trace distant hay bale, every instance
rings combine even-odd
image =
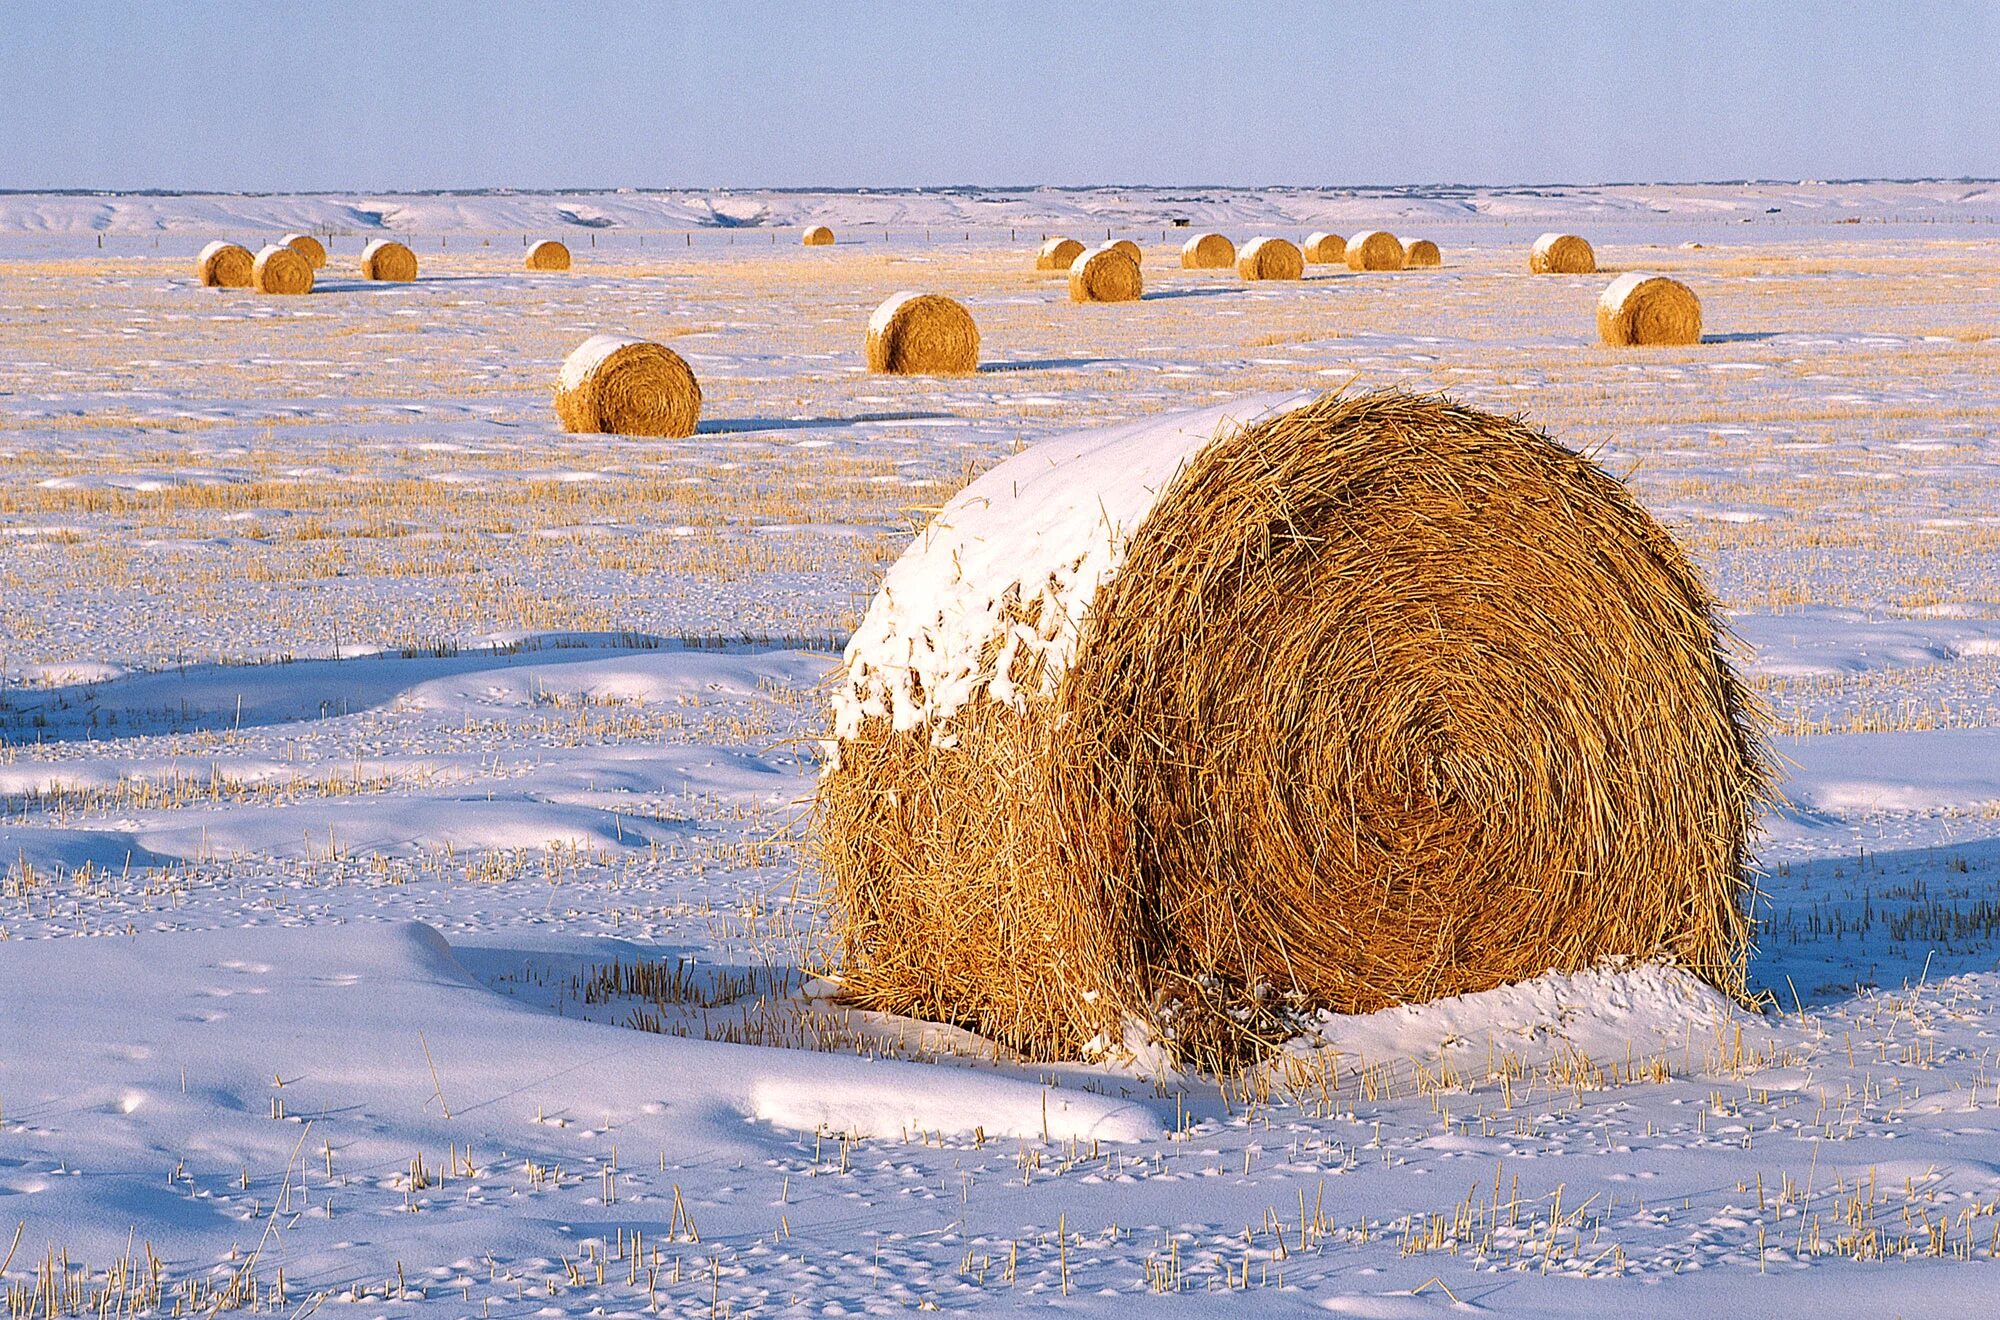
[[[210,287],[246,288],[252,285],[255,257],[248,249],[236,244],[216,240],[206,245],[198,255],[197,270],[201,284]]]
[[[1596,316],[1600,339],[1607,345],[1622,346],[1665,345],[1691,345],[1700,343],[1702,328],[1701,306],[1697,297],[1686,285],[1667,277],[1636,272],[1619,276],[1605,289],[1598,302]]]
[[[1399,239],[1385,231],[1365,231],[1348,238],[1345,250],[1345,259],[1349,269],[1357,271],[1395,271],[1403,269],[1405,262],[1405,252]]]
[[[1345,261],[1346,241],[1341,235],[1324,232],[1315,232],[1307,238],[1303,251],[1304,259],[1310,264],[1341,264]]]
[[[1134,263],[1143,265],[1143,251],[1136,242],[1128,239],[1120,239],[1108,244],[1129,256]]]
[[[1239,276],[1245,280],[1295,280],[1304,277],[1304,258],[1297,246],[1282,237],[1256,237],[1240,249],[1236,264]]]
[[[1530,255],[1530,273],[1589,274],[1596,272],[1594,252],[1590,244],[1580,236],[1558,233],[1545,233],[1536,240]]]
[[[1085,251],[1083,243],[1066,237],[1048,239],[1039,250],[1036,260],[1036,269],[1048,271],[1068,271],[1075,261]]]
[[[325,267],[328,259],[325,247],[318,239],[311,234],[300,232],[285,235],[280,241],[283,245],[291,247],[307,258],[313,270],[317,271]]]
[[[416,280],[418,275],[418,262],[415,253],[404,244],[392,240],[376,239],[367,244],[362,251],[360,262],[360,274],[366,280],[407,282]]]
[[[534,271],[567,271],[571,268],[572,258],[570,250],[561,241],[544,239],[536,242],[528,248],[524,260],[525,268]]]
[[[1417,239],[1406,245],[1404,262],[1405,268],[1435,268],[1441,266],[1441,253],[1437,244],[1429,240]]]
[[[805,230],[802,236],[802,246],[820,246],[835,245],[835,236],[830,227],[823,225],[814,225]]]
[[[1325,1011],[1360,1013],[1619,959],[1672,958],[1726,991],[1744,989],[1748,835],[1769,778],[1746,693],[1729,666],[1715,602],[1670,536],[1614,477],[1520,421],[1406,395],[1261,399],[1055,439],[1005,460],[953,497],[889,571],[849,644],[834,689],[832,758],[818,788],[814,832],[850,1003],[972,1027],[1036,1058],[1094,1056],[1137,1043],[1201,1065],[1257,1051]]]
[[[291,246],[274,244],[265,246],[257,254],[253,262],[252,285],[257,291],[270,294],[301,295],[310,293],[314,284],[313,266],[307,256]]]
[[[702,391],[691,369],[679,355],[661,344],[602,333],[589,338],[566,358],[553,393],[555,409],[564,431],[682,438],[694,433],[699,417]]]
[[[1237,253],[1234,243],[1224,235],[1210,232],[1197,235],[1185,241],[1179,253],[1183,269],[1226,269],[1235,266]]]
[[[900,291],[882,303],[869,320],[865,348],[868,371],[879,373],[947,375],[978,372],[980,340],[976,323],[968,310],[956,300],[942,295]]]
[[[1106,245],[1075,257],[1069,276],[1069,296],[1073,302],[1119,302],[1137,300],[1143,295],[1143,278],[1139,264],[1116,246]]]

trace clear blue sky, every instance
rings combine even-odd
[[[634,3],[497,0],[289,3],[284,0],[17,0],[0,13],[0,186],[234,190],[1136,183],[1345,184],[2000,175],[2000,0],[1548,2],[1175,3],[792,0]]]

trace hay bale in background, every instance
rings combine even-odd
[[[315,272],[326,266],[328,258],[324,245],[313,235],[301,232],[285,235],[280,241],[283,245],[293,248],[306,258]]]
[[[835,245],[835,234],[827,225],[815,225],[805,230],[802,236],[802,246],[822,246]]]
[[[1354,1012],[1470,991],[1615,957],[1675,959],[1727,991],[1743,989],[1747,837],[1768,777],[1744,692],[1728,665],[1714,601],[1668,534],[1615,478],[1521,422],[1425,398],[1259,399],[1045,442],[1000,463],[953,498],[891,569],[852,638],[834,691],[834,758],[817,792],[817,844],[843,954],[842,993],[857,1005],[967,1025],[1038,1057],[1084,1057],[1142,1035],[1182,1061],[1212,1062],[1285,1036],[1319,1010]]]
[[[1143,251],[1135,241],[1127,239],[1118,239],[1108,245],[1126,254],[1136,264],[1143,265]]]
[[[1545,233],[1537,239],[1531,252],[1529,269],[1533,273],[1590,274],[1596,271],[1594,252],[1590,244],[1580,236],[1558,233]]]
[[[1119,302],[1137,300],[1143,295],[1143,278],[1139,264],[1116,246],[1106,245],[1080,255],[1073,262],[1069,278],[1069,297],[1074,302]]]
[[[525,269],[534,271],[569,271],[572,263],[571,253],[565,244],[555,240],[539,240],[527,250],[524,260]]]
[[[1183,269],[1226,269],[1235,266],[1237,254],[1234,243],[1224,235],[1210,232],[1197,235],[1185,241],[1179,253]]]
[[[1699,344],[1703,325],[1698,297],[1684,284],[1663,276],[1634,272],[1616,278],[1603,292],[1597,306],[1596,318],[1600,339],[1609,346]]]
[[[1384,231],[1365,231],[1348,238],[1345,250],[1345,259],[1349,269],[1357,271],[1394,271],[1404,269],[1405,254],[1402,244],[1394,235]]]
[[[1441,266],[1441,252],[1437,245],[1430,240],[1418,239],[1412,241],[1405,246],[1404,268],[1435,268]]]
[[[1066,237],[1056,237],[1046,241],[1037,254],[1036,269],[1052,271],[1068,271],[1085,249],[1082,243]]]
[[[301,295],[310,293],[314,284],[313,266],[307,256],[289,245],[272,244],[261,248],[253,261],[252,286],[262,294]]]
[[[1236,265],[1239,276],[1246,281],[1302,279],[1304,271],[1304,258],[1297,246],[1282,238],[1266,236],[1253,239],[1240,250]]]
[[[404,244],[392,240],[378,239],[367,244],[361,254],[360,269],[361,277],[368,280],[406,282],[417,280],[418,262],[415,253]]]
[[[1307,238],[1303,251],[1304,260],[1312,264],[1342,264],[1345,259],[1346,241],[1341,235],[1324,232],[1315,232]]]
[[[206,245],[197,256],[197,274],[202,285],[210,287],[246,288],[251,287],[255,258],[249,250],[239,245],[222,241],[215,241]]]
[[[699,419],[701,392],[692,370],[680,356],[663,345],[632,338],[599,334],[588,339],[566,358],[555,386],[554,407],[565,432],[601,432],[648,436],[683,437],[693,434]]]
[[[967,309],[955,300],[942,295],[900,291],[882,303],[869,320],[865,346],[866,364],[870,372],[897,374],[968,374],[978,372],[980,340],[976,323]]]

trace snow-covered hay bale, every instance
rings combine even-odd
[[[1304,271],[1304,258],[1297,246],[1286,239],[1275,237],[1257,237],[1240,249],[1236,265],[1239,276],[1245,280],[1294,280],[1302,278]]]
[[[416,280],[418,275],[418,262],[414,251],[402,243],[391,240],[378,239],[366,244],[361,255],[360,274],[366,280],[407,282]]]
[[[1143,264],[1143,252],[1141,248],[1135,241],[1128,239],[1118,239],[1108,245],[1124,253],[1136,264]]]
[[[1424,239],[1416,239],[1405,245],[1404,268],[1435,268],[1441,266],[1441,251],[1435,242]]]
[[[1345,262],[1346,240],[1340,235],[1321,231],[1310,234],[1303,248],[1304,259],[1310,264],[1341,264]]]
[[[1598,303],[1596,316],[1599,335],[1604,344],[1619,346],[1646,345],[1690,345],[1699,343],[1702,330],[1701,306],[1697,297],[1686,285],[1667,277],[1634,272],[1619,277],[1605,289]]]
[[[1068,286],[1070,299],[1075,302],[1119,302],[1137,300],[1143,295],[1143,278],[1139,263],[1115,246],[1107,245],[1078,255],[1071,267]]]
[[[314,271],[318,271],[326,266],[328,259],[326,249],[320,240],[311,234],[301,232],[284,235],[279,242],[294,249],[307,259]]]
[[[528,248],[524,260],[525,268],[532,271],[547,271],[552,272],[569,271],[572,263],[572,254],[566,245],[556,240],[538,240]]]
[[[1046,241],[1037,254],[1035,269],[1049,271],[1068,271],[1076,260],[1085,250],[1082,243],[1068,237],[1056,237]]]
[[[263,247],[253,259],[252,286],[260,293],[288,295],[303,295],[311,292],[314,282],[314,274],[311,262],[305,255],[289,245],[275,244]]]
[[[1211,232],[1194,236],[1185,241],[1181,249],[1180,259],[1183,269],[1226,269],[1235,266],[1237,253],[1234,243],[1224,235]]]
[[[1545,233],[1536,240],[1530,255],[1530,273],[1589,274],[1596,272],[1594,250],[1586,240],[1576,235],[1557,233]]]
[[[897,374],[968,374],[978,372],[980,340],[976,323],[968,310],[956,300],[942,295],[900,291],[882,303],[869,320],[865,349],[870,372]]]
[[[823,225],[814,225],[805,230],[802,236],[802,246],[824,246],[835,245],[835,236],[830,227]]]
[[[197,261],[197,274],[202,285],[212,287],[246,288],[252,285],[255,257],[248,249],[236,244],[220,241],[208,243],[200,252]]]
[[[1365,231],[1348,238],[1345,250],[1345,259],[1349,269],[1357,271],[1394,271],[1403,269],[1405,262],[1405,251],[1399,239],[1386,231]]]
[[[702,391],[691,369],[679,355],[661,344],[602,333],[589,338],[566,358],[555,385],[554,406],[563,429],[568,432],[607,433],[681,438],[693,434],[699,418]]]
[[[1746,837],[1767,776],[1743,690],[1728,665],[1714,601],[1671,538],[1612,476],[1523,423],[1427,398],[1273,396],[1050,440],[1003,461],[952,498],[888,573],[849,645],[834,689],[832,758],[816,795],[817,844],[843,954],[840,984],[854,1004],[969,1026],[1042,1058],[1151,1046],[1197,1064],[1258,1049],[1320,1009],[1353,1012],[1445,996],[1617,958],[1671,958],[1724,989],[1741,990],[1747,929]]]

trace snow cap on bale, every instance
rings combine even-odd
[[[817,845],[843,950],[843,993],[862,1006],[965,1024],[1043,1058],[1139,1048],[1201,1065],[1256,1051],[1318,1011],[1365,1012],[1621,958],[1673,958],[1719,987],[1741,990],[1746,942],[1746,836],[1767,777],[1744,692],[1727,663],[1713,601],[1670,537],[1611,476],[1526,425],[1431,398],[1274,396],[1048,441],[1002,462],[953,498],[889,572],[851,641],[834,695],[833,748],[816,803]]]
[[[1619,276],[1602,292],[1596,314],[1599,336],[1605,344],[1617,346],[1650,345],[1691,345],[1700,343],[1702,327],[1701,307],[1697,296],[1684,284],[1663,276],[1635,272]]]
[[[1257,237],[1240,249],[1236,265],[1239,276],[1246,280],[1293,280],[1302,278],[1304,271],[1304,258],[1298,247],[1285,239],[1277,237]]]
[[[980,341],[977,326],[968,310],[961,303],[942,295],[906,291],[896,293],[882,303],[869,320],[865,346],[867,366],[871,372],[897,374],[970,374],[978,371]]]
[[[1441,266],[1441,252],[1436,243],[1426,239],[1416,239],[1405,245],[1404,268],[1433,268]]]
[[[1346,240],[1340,235],[1321,231],[1312,233],[1307,239],[1303,251],[1304,260],[1312,264],[1341,264],[1345,261]]]
[[[255,258],[248,249],[236,244],[216,240],[204,246],[197,257],[197,276],[204,286],[215,287],[248,288],[252,283]]]
[[[1077,256],[1071,267],[1068,286],[1070,299],[1075,302],[1119,302],[1137,300],[1143,296],[1143,277],[1138,263],[1114,245],[1105,245]]]
[[[1404,269],[1405,254],[1402,244],[1394,235],[1384,231],[1365,231],[1348,238],[1345,250],[1345,261],[1352,271],[1392,271]]]
[[[1066,237],[1056,237],[1046,241],[1037,254],[1036,269],[1050,271],[1068,271],[1076,260],[1085,251],[1083,243]]]
[[[566,358],[555,386],[554,406],[565,432],[608,433],[679,438],[693,434],[699,418],[701,391],[692,370],[680,356],[663,345],[633,338],[601,334],[587,339]]]
[[[823,225],[814,225],[805,230],[802,236],[802,246],[826,246],[835,244],[835,236],[830,227]]]
[[[327,263],[327,255],[324,245],[313,235],[301,232],[286,235],[279,241],[284,245],[294,249],[307,259],[315,271],[324,268]]]
[[[1554,232],[1541,235],[1534,244],[1530,258],[1530,273],[1589,274],[1596,272],[1594,252],[1590,244],[1579,236]]]
[[[313,266],[307,256],[289,245],[274,244],[263,247],[253,260],[252,285],[258,292],[287,295],[303,295],[311,292],[314,282]]]
[[[415,281],[418,275],[418,263],[416,255],[408,246],[392,240],[376,239],[364,246],[360,261],[360,271],[362,278],[369,280],[403,282]]]
[[[1236,248],[1232,241],[1222,234],[1210,232],[1193,236],[1184,242],[1179,255],[1183,269],[1228,269],[1236,262]]]
[[[524,260],[525,268],[532,271],[569,271],[572,263],[572,254],[565,244],[556,240],[543,239],[536,242],[527,250]]]

